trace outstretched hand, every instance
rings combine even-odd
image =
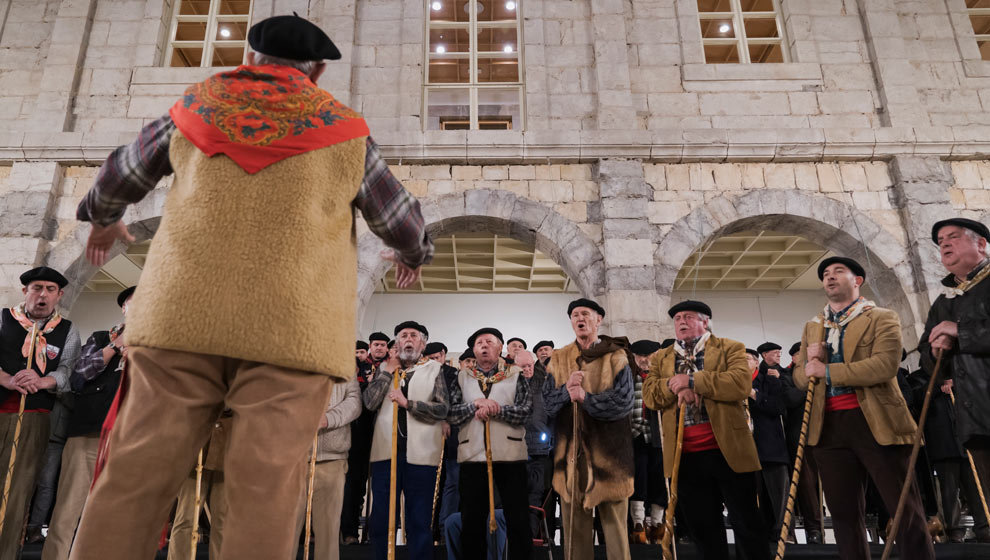
[[[122,221],[119,220],[108,226],[102,226],[94,223],[87,242],[86,253],[87,258],[94,266],[101,266],[107,262],[109,252],[116,240],[120,240],[127,244],[134,243],[135,239],[128,231]]]
[[[384,250],[379,255],[384,259],[393,262],[396,270],[396,286],[400,289],[404,289],[410,286],[418,280],[421,272],[421,267],[411,268],[403,263],[399,259],[394,250]]]

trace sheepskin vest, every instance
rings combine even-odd
[[[490,422],[492,456],[494,461],[522,461],[527,459],[528,453],[525,441],[525,426],[516,426],[495,420]],[[510,375],[492,386],[488,396],[484,395],[477,379],[471,377],[466,370],[459,371],[458,378],[464,401],[470,403],[477,399],[489,398],[501,405],[513,405],[521,370],[514,366],[509,368]],[[486,462],[484,422],[473,417],[467,424],[460,427],[457,462]]]
[[[406,461],[410,464],[435,467],[439,462],[443,439],[441,423],[429,423],[419,420],[412,414],[407,414],[407,430]],[[386,395],[376,416],[370,461],[391,460],[392,423],[392,412],[394,404]],[[408,370],[415,373],[411,378],[407,377],[409,385],[407,397],[409,401],[430,401],[437,377],[441,372],[441,364],[432,359]]]
[[[208,157],[176,130],[171,137],[170,160],[176,176],[166,199],[160,226],[153,240],[139,286],[129,307],[126,344],[224,356],[327,375],[344,381],[354,376],[353,334],[355,330],[356,248],[352,202],[363,180],[366,142],[365,136],[286,158],[250,175],[225,155]]]
[[[553,486],[565,503],[580,500],[584,509],[589,510],[604,502],[612,502],[627,499],[634,492],[634,469],[630,417],[610,422],[596,420],[578,406],[579,425],[575,464],[570,463],[569,458],[574,444],[574,404],[568,404],[556,416]],[[558,387],[566,383],[572,372],[580,370],[586,372],[581,386],[587,393],[599,393],[611,387],[615,378],[629,363],[625,351],[619,350],[608,353],[589,363],[578,362],[581,352],[575,341],[562,348],[554,351],[547,369]],[[572,481],[575,495],[571,496]],[[616,437],[624,433],[627,437]]]

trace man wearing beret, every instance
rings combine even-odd
[[[541,363],[545,366],[548,364],[554,350],[554,345],[553,341],[547,340],[542,340],[534,347],[533,352],[535,353],[537,361]]]
[[[368,358],[368,353],[369,347],[367,342],[361,340],[357,340],[355,347],[355,357],[358,363],[367,362]]]
[[[659,418],[657,412],[646,407],[643,401],[643,384],[649,374],[650,360],[660,349],[660,343],[644,339],[634,343],[629,347],[635,359],[632,367],[635,386],[635,398],[632,416],[632,430],[635,472],[634,491],[630,501],[630,514],[633,525],[630,539],[633,544],[658,543],[662,537],[663,527],[663,515],[667,502],[667,493],[662,470],[662,456]],[[650,508],[649,524],[647,523],[646,512],[647,503]]]
[[[762,468],[760,480],[761,484],[761,505],[772,528],[772,535],[779,535],[785,509],[789,482],[789,459],[783,425],[783,415],[787,412],[784,394],[786,387],[781,379],[784,369],[780,362],[781,345],[771,342],[765,342],[756,349],[762,359],[757,372],[752,382],[753,392],[749,401],[749,405],[753,426],[753,434]]]
[[[429,334],[426,327],[414,321],[405,321],[394,328],[398,364],[386,360],[363,393],[364,407],[377,413],[371,452],[372,506],[370,533],[374,559],[385,560],[388,549],[388,522],[393,408],[398,406],[397,477],[396,491],[404,496],[406,533],[410,558],[433,558],[433,539],[430,529],[435,483],[442,442],[441,424],[447,417],[449,410],[449,394],[439,363],[422,356]],[[393,376],[400,376],[399,389],[393,387]],[[396,495],[396,507],[401,503]]]
[[[517,336],[509,339],[506,345],[506,355],[505,359],[507,363],[512,364],[515,356],[518,352],[527,349],[527,345],[525,341]]]
[[[984,281],[990,273],[988,246],[990,231],[985,224],[973,220],[957,218],[937,222],[932,229],[932,239],[938,245],[942,264],[950,274],[942,280],[945,292],[937,298],[930,309],[919,347],[922,367],[931,375],[937,356],[941,353],[943,357],[939,375],[949,380],[943,383],[943,392],[954,391],[957,398],[955,410],[957,439],[972,455],[984,491],[990,488],[990,321],[990,281]]]
[[[4,523],[0,530],[0,558],[17,558],[19,543],[38,471],[49,439],[51,410],[55,404],[57,395],[70,390],[70,375],[80,352],[80,337],[74,325],[60,315],[57,307],[68,281],[56,270],[42,266],[23,273],[20,277],[25,297],[24,302],[12,308],[4,308],[0,314],[0,435],[0,489],[5,482],[22,394],[26,396],[23,417]],[[27,366],[29,352],[31,356],[31,368]]]
[[[860,295],[860,289],[866,278],[865,269],[853,259],[836,256],[824,259],[817,268],[828,302],[821,313],[805,325],[793,375],[797,388],[806,390],[811,379],[815,380],[807,443],[819,468],[826,500],[831,513],[840,557],[854,560],[871,558],[866,536],[864,507],[867,482],[872,479],[888,511],[896,511],[902,486],[905,480],[916,426],[899,388],[896,377],[902,349],[900,322],[895,312],[877,306]],[[935,558],[918,487],[915,482],[910,489],[897,539],[901,557],[909,560]]]
[[[770,533],[757,507],[757,480],[760,463],[743,404],[751,392],[752,373],[748,366],[745,347],[739,342],[714,336],[711,330],[712,309],[704,302],[687,300],[672,306],[667,312],[674,322],[676,342],[653,357],[643,391],[646,406],[662,412],[664,467],[668,477],[672,475],[675,443],[677,439],[678,408],[686,406],[678,490],[680,498],[677,505],[683,512],[691,539],[696,543],[704,560],[727,559],[729,554],[722,513],[725,508],[733,530],[737,557],[759,560],[770,559]]]
[[[596,302],[584,297],[570,302],[567,313],[577,340],[560,349],[555,350],[547,367],[547,377],[542,391],[548,416],[556,417],[553,488],[560,495],[566,559],[571,560],[586,560],[594,557],[594,537],[592,513],[597,507],[607,546],[608,560],[629,559],[629,549],[627,525],[628,501],[634,490],[634,470],[631,438],[615,436],[632,432],[630,417],[633,408],[634,390],[627,339],[600,335],[598,331],[606,311]]]
[[[525,427],[532,411],[529,381],[521,375],[520,368],[507,364],[501,357],[503,335],[497,328],[482,328],[470,336],[467,342],[476,356],[475,368],[460,370],[451,394],[450,424],[459,428],[457,459],[460,464],[460,508],[462,525],[461,544],[464,558],[487,558],[487,538],[489,507],[486,455],[486,423],[489,431],[494,486],[499,494],[506,522],[509,560],[529,560],[532,543],[529,521],[528,487],[522,482],[527,479],[527,448],[525,440]]]
[[[257,22],[248,32],[247,64],[192,85],[166,115],[144,126],[133,143],[112,152],[76,211],[78,219],[93,223],[86,254],[97,267],[106,262],[115,241],[134,241],[121,219],[127,205],[143,199],[166,175],[175,174],[128,321],[129,392],[110,436],[108,462],[95,484],[77,536],[73,559],[151,558],[170,505],[226,401],[234,417],[225,478],[229,507],[223,558],[285,558],[292,552],[297,500],[306,483],[306,457],[335,383],[353,379],[357,251],[354,224],[358,209],[371,230],[393,249],[382,256],[395,262],[398,287],[410,286],[434,251],[417,202],[388,171],[362,117],[315,84],[325,69],[324,60],[342,56],[321,28],[298,16],[277,16]],[[154,477],[146,476],[149,463],[160,466]],[[235,288],[223,289],[233,279],[243,279]]]

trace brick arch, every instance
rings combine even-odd
[[[683,264],[691,254],[709,240],[739,231],[761,229],[802,236],[838,254],[856,259],[867,269],[868,281],[874,293],[877,304],[895,310],[901,318],[905,347],[914,347],[925,317],[915,312],[915,308],[927,308],[922,286],[914,276],[909,249],[869,217],[846,203],[825,196],[808,194],[800,191],[758,190],[736,197],[718,197],[680,219],[659,244],[654,254],[657,291],[662,309],[668,306],[676,277]]]
[[[509,237],[534,244],[536,248],[559,264],[585,297],[599,297],[605,294],[605,263],[600,248],[575,224],[546,205],[521,197],[509,191],[478,189],[429,199],[421,199],[423,213],[430,235],[438,236],[467,232],[485,232]],[[380,258],[380,253],[385,247],[381,239],[367,231],[358,238],[358,315],[359,321],[378,283],[389,269],[390,263]]]

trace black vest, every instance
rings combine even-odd
[[[0,369],[9,374],[13,375],[25,368],[28,360],[22,356],[22,348],[28,333],[12,315],[8,308],[4,308],[0,320]],[[63,317],[59,324],[52,332],[44,335],[48,344],[46,370],[42,372],[37,365],[32,359],[32,368],[42,376],[56,370],[62,356],[71,326],[71,322]],[[42,390],[34,394],[27,394],[25,410],[51,410],[55,403],[55,394],[46,390]],[[0,388],[0,401],[6,400],[13,391]]]
[[[106,416],[112,404],[120,383],[122,372],[118,369],[121,359],[121,355],[114,355],[99,374],[93,379],[87,382],[78,390],[74,391],[75,399],[75,404],[69,419],[66,437],[84,436],[100,432]],[[97,331],[92,335],[92,339],[96,344],[97,351],[101,352],[110,342],[109,331]]]

